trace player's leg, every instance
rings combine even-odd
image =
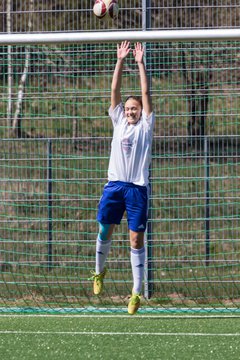
[[[111,245],[112,234],[114,229],[115,224],[105,224],[99,223],[99,232],[97,237],[96,248],[96,263],[95,270],[96,274],[100,274],[104,269],[105,262],[107,258]]]
[[[131,230],[130,230],[129,234],[130,232],[131,258],[131,262],[133,278],[133,292],[137,294],[140,294],[142,290],[142,283],[144,275],[145,254],[144,239],[144,233],[142,232],[135,232]]]
[[[105,264],[111,245],[111,241],[112,235],[114,228],[115,224],[103,224],[99,223],[99,231],[96,244],[96,259],[95,272],[93,272],[93,276],[92,279],[94,280],[93,285],[93,291],[95,295],[99,295],[102,292],[103,288],[103,281],[106,274],[106,269]]]
[[[128,314],[134,315],[137,311],[140,305],[140,297],[142,289],[142,283],[144,276],[145,253],[144,240],[144,232],[135,232],[131,230],[130,231],[131,256],[131,262],[133,281],[133,285],[132,294],[128,306]]]
[[[105,185],[103,193],[98,206],[98,212],[97,219],[99,223],[99,232],[97,237],[96,246],[96,262],[95,271],[92,278],[94,281],[94,294],[98,295],[102,292],[103,286],[103,280],[105,276],[106,272],[105,264],[111,245],[112,233],[113,233],[115,224],[120,224],[125,208],[124,202],[121,194],[121,190],[115,183],[111,182]]]
[[[130,299],[128,307],[128,312],[133,315],[138,310],[140,303],[140,296],[142,288],[142,283],[144,276],[145,253],[144,240],[144,234],[146,227],[147,222],[148,202],[148,189],[144,187],[135,187],[129,191],[128,194],[126,207],[127,211],[130,240],[131,263],[133,279],[133,286],[132,295]]]

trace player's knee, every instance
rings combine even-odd
[[[144,245],[144,233],[142,232],[136,232],[130,231],[130,239],[131,247],[135,249],[141,249]]]
[[[99,223],[99,232],[98,236],[100,240],[105,241],[109,240],[108,236],[109,234],[109,232],[110,224],[105,224]]]

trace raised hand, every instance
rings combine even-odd
[[[130,46],[130,42],[126,41],[122,42],[120,46],[118,43],[117,48],[117,58],[120,59],[124,59],[128,54],[131,50]]]
[[[144,49],[141,43],[137,42],[135,45],[135,47],[133,51],[133,55],[135,59],[135,60],[137,63],[141,63],[143,62],[144,50]]]

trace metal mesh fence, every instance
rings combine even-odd
[[[129,257],[129,243],[125,218],[115,233],[108,263],[110,268],[103,297],[95,299],[92,294],[92,284],[88,281],[89,271],[94,268],[96,235],[99,228],[95,220],[97,206],[106,178],[112,131],[108,113],[111,79],[116,59],[116,44],[74,44],[68,45],[1,46],[0,113],[0,170],[0,236],[1,240],[0,259],[0,299],[4,309],[13,306],[25,307],[74,308],[107,308],[125,305],[132,285]],[[152,191],[148,235],[148,267],[149,283],[145,284],[151,296],[143,305],[152,310],[175,307],[237,309],[239,305],[239,94],[239,42],[195,42],[185,43],[150,43],[146,45],[146,61],[156,117],[151,174]],[[11,32],[83,31],[121,29],[132,30],[145,28],[154,29],[237,27],[239,7],[235,1],[206,1],[204,5],[198,1],[166,1],[160,2],[120,1],[119,17],[116,23],[101,22],[92,16],[92,6],[87,2],[64,1],[29,2],[2,3],[3,32],[7,32],[7,5],[11,4]],[[125,64],[123,78],[123,98],[132,93],[139,93],[138,77],[133,59],[129,57]],[[143,9],[150,17],[147,22]]]
[[[222,28],[238,28],[240,12],[238,0],[163,0],[160,2],[157,0],[119,0],[119,15],[117,21],[101,21],[94,17],[92,10],[94,1],[84,0],[65,0],[57,1],[51,0],[47,1],[41,0],[36,2],[32,0],[19,1],[5,0],[0,6],[0,32],[51,32],[62,32],[107,30],[109,29],[122,30],[134,30],[141,29],[147,18],[147,28],[152,30],[155,29],[199,29]]]

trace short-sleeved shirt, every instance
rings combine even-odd
[[[108,171],[108,181],[117,181],[130,182],[142,186],[147,186],[149,182],[149,168],[151,160],[153,130],[155,118],[152,112],[148,117],[143,109],[140,120],[135,124],[129,124],[125,115],[123,104],[119,103],[113,110],[110,106],[109,113],[113,124],[114,130],[111,146],[111,152]]]

